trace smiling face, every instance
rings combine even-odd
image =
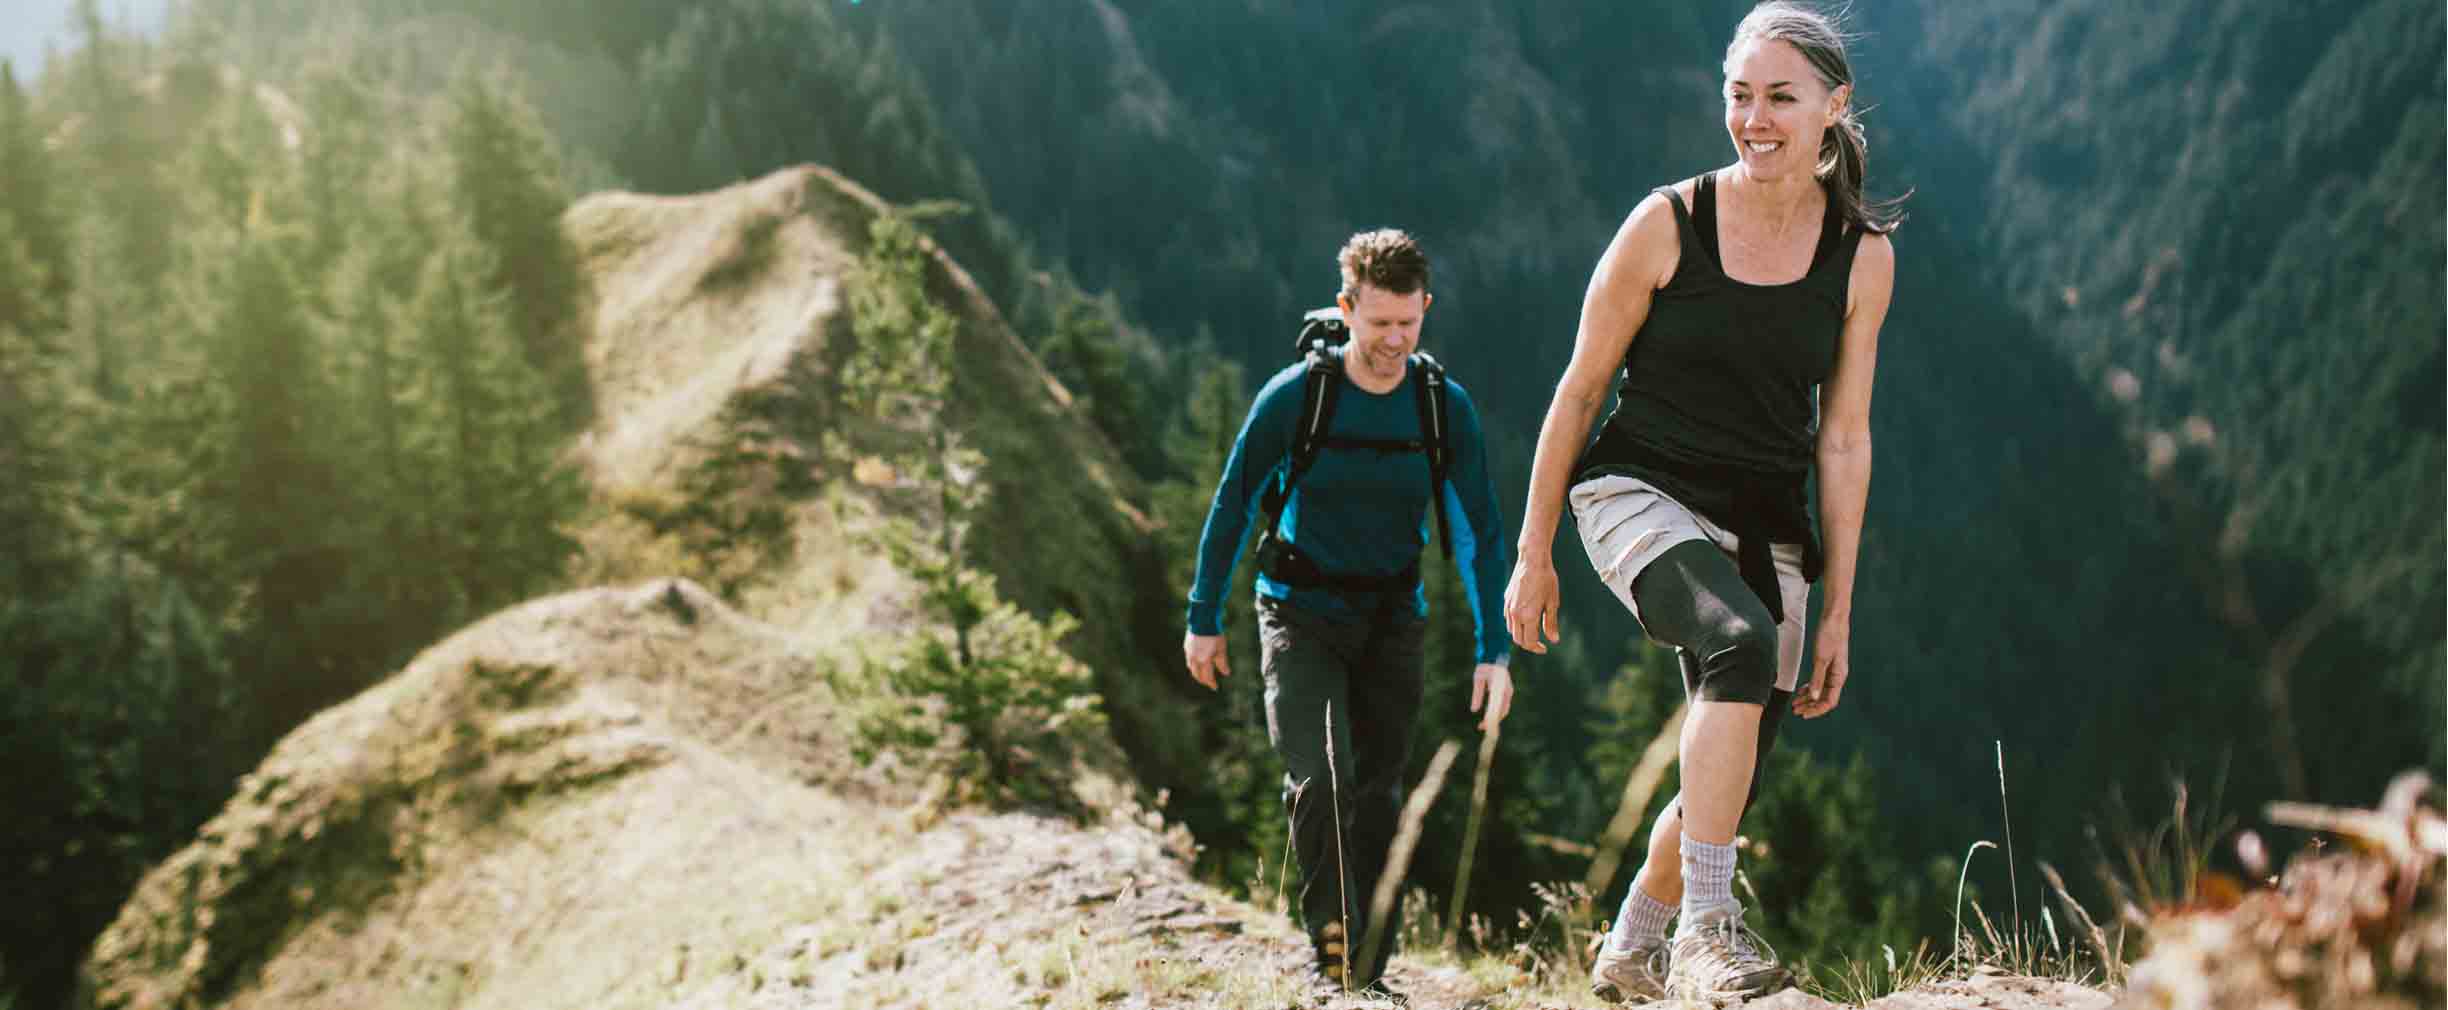
[[[1338,296],[1350,334],[1345,366],[1362,378],[1381,384],[1402,379],[1408,357],[1417,346],[1423,317],[1432,299],[1425,289],[1399,295],[1365,283],[1357,288],[1357,296]]]
[[[1779,39],[1752,38],[1739,43],[1727,55],[1724,90],[1726,128],[1747,174],[1758,181],[1772,181],[1797,175],[1806,178],[1816,175],[1824,135],[1840,116],[1851,91],[1847,85],[1830,88],[1805,55],[1795,45]]]

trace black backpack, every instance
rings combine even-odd
[[[1443,497],[1449,460],[1446,381],[1443,367],[1428,353],[1415,351],[1409,361],[1423,438],[1414,440],[1362,439],[1328,435],[1343,377],[1343,358],[1331,351],[1349,341],[1349,331],[1338,306],[1309,311],[1295,339],[1294,352],[1306,362],[1303,399],[1289,464],[1261,498],[1262,523],[1258,547],[1260,568],[1287,584],[1347,584],[1354,588],[1385,588],[1374,583],[1416,582],[1416,566],[1394,576],[1379,579],[1326,576],[1289,544],[1273,535],[1294,488],[1322,451],[1331,448],[1426,454],[1430,472],[1430,501],[1437,518],[1439,541],[1448,558],[1452,557],[1451,535]]]

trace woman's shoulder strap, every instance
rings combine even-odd
[[[1680,230],[1688,231],[1692,226],[1690,209],[1674,184],[1655,187],[1652,192],[1664,197],[1672,209]]]
[[[1696,238],[1708,264],[1717,265],[1722,273],[1722,258],[1718,247],[1716,173],[1713,169],[1696,177],[1694,181],[1693,222]]]
[[[1655,188],[1654,192],[1665,197],[1673,211],[1677,224],[1683,260],[1691,261],[1693,252],[1701,248],[1704,238],[1698,226],[1694,205],[1688,205],[1675,184]],[[1695,189],[1695,205],[1701,198],[1702,190]]]
[[[1819,246],[1815,251],[1811,270],[1813,274],[1825,273],[1841,291],[1849,285],[1851,268],[1861,243],[1869,232],[1863,225],[1846,215],[1831,192],[1828,201],[1827,215],[1823,221]]]

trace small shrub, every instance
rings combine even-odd
[[[960,611],[979,615],[968,632],[965,655],[958,642],[939,630],[923,632],[898,652],[869,662],[868,677],[884,693],[871,699],[858,719],[858,756],[865,761],[887,748],[919,762],[940,763],[964,798],[999,805],[1015,804],[1074,809],[1078,803],[1068,790],[1070,761],[1092,746],[1105,725],[1088,670],[1061,650],[1059,643],[1078,623],[1065,613],[1044,622],[995,596],[991,576],[961,571],[952,589],[961,595]]]

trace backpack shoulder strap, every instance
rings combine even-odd
[[[1297,418],[1288,466],[1278,481],[1268,489],[1262,503],[1266,530],[1272,530],[1297,483],[1315,461],[1324,442],[1332,419],[1343,370],[1341,358],[1325,348],[1312,349],[1306,356],[1302,404]]]
[[[1302,408],[1293,444],[1293,456],[1297,465],[1303,470],[1312,462],[1326,439],[1331,423],[1343,375],[1343,358],[1327,349],[1318,349],[1307,353]]]
[[[1430,469],[1430,505],[1437,516],[1440,544],[1449,560],[1453,555],[1450,521],[1442,497],[1447,478],[1449,451],[1446,375],[1442,367],[1431,355],[1423,351],[1412,354],[1411,363],[1418,379],[1414,385],[1419,413],[1422,446]]]

